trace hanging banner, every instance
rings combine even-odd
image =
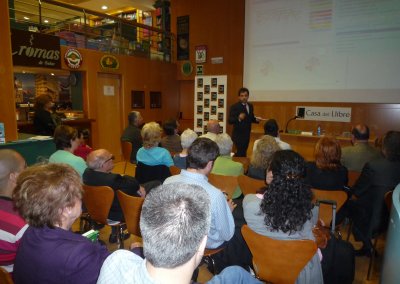
[[[25,66],[40,67],[61,69],[60,43],[60,39],[55,36],[20,30],[12,29],[11,32],[12,52],[13,66]]]

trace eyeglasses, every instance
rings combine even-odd
[[[111,157],[103,162],[102,166],[108,162],[115,159],[115,158],[113,154]]]

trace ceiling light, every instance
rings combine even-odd
[[[45,21],[44,19],[44,23],[48,23],[50,22],[46,19]]]
[[[29,17],[24,16],[23,18],[26,20],[29,20]]]
[[[108,6],[104,5],[102,6],[101,7],[102,10],[107,10],[108,8]]]
[[[50,73],[51,77],[52,76],[56,75],[54,73]]]

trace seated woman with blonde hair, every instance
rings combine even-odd
[[[80,177],[73,168],[65,164],[46,164],[42,165],[36,165],[28,168],[19,175],[13,197],[16,208],[29,225],[21,241],[14,265],[14,283],[96,283],[102,264],[109,254],[106,248],[97,243],[93,243],[81,235],[71,232],[71,226],[80,215],[82,204],[81,200],[83,192]]]

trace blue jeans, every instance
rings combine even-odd
[[[255,278],[248,272],[246,270],[239,266],[231,266],[226,268],[225,268],[221,273],[215,276],[209,281],[208,280],[207,284],[261,284],[262,282]]]

